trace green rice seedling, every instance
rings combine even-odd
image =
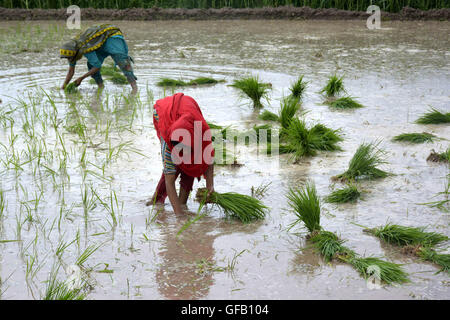
[[[354,185],[350,184],[343,188],[338,190],[333,191],[332,193],[325,198],[325,201],[329,203],[345,203],[352,202],[352,203],[356,202],[359,197],[361,196],[361,192],[358,189],[356,185]]]
[[[157,82],[157,86],[164,87],[181,87],[190,86],[207,85],[218,84],[216,83],[224,82],[224,80],[217,80],[212,78],[204,77],[201,77],[194,79],[187,82],[182,80],[173,79],[167,78],[162,78]]]
[[[186,86],[187,84],[185,81],[173,79],[167,78],[162,78],[157,82],[157,86],[164,87],[171,87],[182,86]]]
[[[450,112],[444,113],[440,111],[435,108],[431,107],[431,109],[416,120],[415,123],[420,124],[435,124],[450,123]]]
[[[259,114],[259,119],[266,121],[279,121],[279,117],[278,115],[267,110],[264,110],[261,114],[260,116]]]
[[[50,279],[46,281],[47,283],[45,294],[42,300],[83,300],[87,297],[82,293],[81,289],[72,289],[64,282],[56,279],[56,272],[53,271],[50,275]]]
[[[115,84],[120,85],[128,84],[128,80],[127,79],[123,74],[119,73],[115,73],[108,79]]]
[[[396,283],[400,284],[404,283],[409,282],[408,274],[402,269],[400,264],[396,264],[391,262],[385,261],[376,257],[357,257],[355,256],[345,260],[350,264],[366,279],[370,278],[371,276],[387,284],[391,284]]]
[[[429,133],[424,132],[422,133],[406,133],[398,135],[393,138],[393,141],[400,142],[407,142],[414,143],[419,144],[417,143],[433,142],[435,138],[438,138],[434,135]]]
[[[363,105],[356,101],[351,97],[341,97],[341,98],[334,100],[329,103],[330,107],[337,109],[353,109],[365,107]]]
[[[291,94],[290,96],[301,101],[303,98],[303,96],[307,86],[307,81],[306,83],[303,79],[304,76],[302,75],[292,84],[289,90],[290,90]]]
[[[402,246],[413,245],[430,246],[434,246],[449,239],[447,236],[434,232],[425,232],[426,227],[410,227],[393,224],[386,224],[386,225],[371,229],[365,229],[370,233],[374,235],[384,241],[388,243],[397,245]]]
[[[450,254],[440,254],[438,253],[434,250],[430,248],[425,247],[421,247],[418,251],[418,254],[423,260],[432,262],[440,266],[441,268],[442,269],[438,272],[445,272],[450,273]]]
[[[241,91],[243,97],[247,97],[251,99],[254,108],[262,108],[263,106],[261,102],[262,98],[268,99],[268,94],[271,87],[269,84],[260,82],[259,77],[249,77],[244,79],[235,80],[230,86],[235,88]]]
[[[326,85],[326,86],[319,92],[323,94],[328,98],[333,98],[345,91],[343,83],[343,77],[339,78],[337,75],[332,75],[329,79]]]
[[[268,143],[272,142],[271,141],[272,132],[272,128],[271,126],[266,124],[267,125],[259,125],[261,126],[254,125],[252,130],[256,133],[256,140],[258,143],[263,142],[260,140],[264,140],[263,137],[264,134],[266,137],[265,141]]]
[[[268,208],[259,200],[250,196],[232,192],[224,193],[213,192],[209,198],[208,203],[212,203],[221,208],[227,217],[237,218],[244,223],[248,223],[255,220],[264,219]],[[201,188],[198,191],[196,196],[198,200],[204,203],[208,193],[207,189]]]
[[[346,241],[339,239],[337,235],[331,232],[321,230],[323,231],[313,233],[309,239],[313,244],[314,248],[319,251],[322,256],[324,257],[327,262],[331,261],[337,254],[342,254],[346,253],[348,249],[342,245]]]
[[[189,81],[188,85],[189,84],[190,86],[203,85],[207,85],[216,84],[222,82],[224,82],[224,80],[217,80],[212,78],[204,77],[200,77]]]
[[[279,113],[278,118],[282,128],[285,129],[289,128],[290,123],[300,108],[299,100],[295,98],[290,97],[286,97],[282,99]]]
[[[358,148],[354,155],[350,161],[348,170],[343,173],[332,178],[335,180],[348,181],[359,179],[374,179],[387,177],[390,174],[376,167],[380,165],[387,163],[384,159],[385,154],[384,150],[378,148],[378,143],[362,143]]]
[[[78,92],[77,86],[75,82],[71,82],[73,83],[69,83],[64,89],[64,92],[68,94],[73,94]]]
[[[89,245],[77,259],[75,264],[81,267],[86,262],[88,258],[100,248],[100,245],[96,246],[95,245],[91,245],[90,247]]]
[[[116,66],[112,64],[110,65],[104,65],[102,66],[100,71],[102,75],[107,77],[111,77],[116,74],[119,73],[120,73],[120,69],[116,68]]]
[[[291,188],[286,196],[288,200],[288,205],[293,209],[297,219],[290,225],[289,229],[298,224],[303,222],[306,227],[310,233],[317,232],[321,231],[320,220],[321,206],[320,199],[317,193],[315,186],[313,182],[307,182],[306,185],[301,188]]]

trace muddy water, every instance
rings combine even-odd
[[[21,241],[0,243],[1,297],[5,299],[30,299],[42,297],[52,266],[58,262],[64,266],[72,264],[88,245],[102,245],[87,260],[90,299],[444,299],[450,298],[449,278],[433,265],[402,255],[395,249],[362,232],[357,224],[372,227],[389,222],[414,226],[428,226],[432,230],[450,235],[448,213],[419,204],[444,198],[435,195],[445,189],[448,165],[426,163],[426,158],[432,149],[442,152],[448,147],[447,139],[421,145],[392,143],[391,138],[399,133],[427,131],[440,137],[450,139],[450,127],[445,125],[420,126],[412,122],[431,106],[446,111],[450,111],[450,24],[446,22],[382,22],[382,30],[368,31],[363,21],[213,21],[207,22],[166,21],[162,22],[117,22],[125,33],[134,60],[143,104],[133,125],[134,131],[111,132],[113,142],[132,140],[132,146],[143,154],[122,155],[107,167],[105,175],[115,178],[112,182],[96,182],[99,192],[106,196],[113,189],[123,206],[116,227],[111,228],[107,213],[98,205],[86,220],[80,205],[79,144],[68,142],[78,157],[69,165],[70,177],[65,202],[75,206],[58,227],[52,227],[58,219],[60,202],[56,190],[47,189],[36,213],[38,222],[25,224],[20,233]],[[244,166],[234,169],[217,167],[215,182],[217,192],[232,191],[249,194],[251,187],[271,183],[263,201],[271,210],[265,221],[247,225],[223,220],[220,211],[210,207],[210,214],[175,237],[188,218],[174,216],[169,204],[155,217],[155,210],[144,205],[157,184],[161,170],[159,146],[151,121],[151,92],[156,99],[171,93],[154,86],[158,79],[164,77],[190,79],[200,76],[209,76],[227,81],[216,86],[184,89],[184,93],[193,96],[199,103],[208,122],[248,129],[259,120],[250,107],[228,84],[234,79],[251,73],[274,87],[265,108],[277,113],[281,97],[286,94],[291,83],[302,73],[309,83],[303,105],[310,123],[319,121],[332,128],[341,128],[345,138],[342,152],[320,154],[293,164],[286,156],[280,159],[261,156],[244,148],[237,156]],[[299,186],[308,179],[315,181],[320,196],[326,196],[334,186],[329,178],[343,171],[360,143],[379,140],[388,152],[386,169],[396,175],[376,182],[364,183],[364,199],[355,204],[325,205],[321,223],[324,228],[340,235],[347,245],[361,255],[383,256],[392,261],[403,264],[411,279],[409,284],[371,290],[355,270],[344,264],[327,264],[308,248],[304,238],[306,232],[300,227],[286,231],[295,216],[288,210],[285,195],[289,187]],[[68,99],[57,90],[64,78],[67,67],[56,55],[58,42],[50,42],[45,46],[36,45],[38,52],[2,53],[0,65],[0,106],[16,105],[15,99],[41,88],[51,93],[62,117],[68,112]],[[1,183],[6,197],[7,207],[0,239],[18,239],[17,222],[22,211],[20,203],[35,198],[34,177],[27,172],[21,173],[20,182],[28,192],[17,186],[18,177],[4,169]],[[332,111],[324,105],[318,92],[332,73],[345,75],[345,89],[367,107],[354,111],[342,112]],[[95,123],[91,111],[96,104],[94,87],[86,81],[80,89],[87,102],[77,104],[90,122]],[[128,92],[129,88],[108,84],[103,98]],[[62,241],[69,242],[80,239],[69,246],[60,259],[55,257],[55,250]],[[128,122],[130,114],[121,106],[114,116]],[[33,256],[38,261],[34,278],[27,271]],[[1,32],[18,25],[14,22],[1,22]],[[46,28],[54,23],[31,22],[27,26]],[[199,205],[190,199],[188,205],[193,217]],[[5,145],[10,131],[4,128],[0,139]],[[60,267],[59,278],[63,280],[69,276]],[[86,71],[81,62],[76,74]],[[56,144],[56,137],[50,137],[48,142]],[[205,184],[195,183],[194,189]]]

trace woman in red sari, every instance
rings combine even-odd
[[[163,172],[152,199],[146,205],[156,203],[163,204],[168,196],[175,213],[179,214],[183,213],[182,205],[186,205],[189,195],[192,190],[194,179],[204,176],[206,180],[206,187],[211,194],[214,190],[214,149],[212,143],[210,128],[206,122],[198,105],[194,99],[181,93],[156,101],[154,106],[153,123],[161,143],[161,153],[163,164]],[[176,192],[175,181],[180,175],[180,191],[178,196]]]

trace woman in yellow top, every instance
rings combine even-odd
[[[128,47],[126,42],[120,29],[112,25],[106,24],[105,25],[93,26],[64,44],[60,50],[60,57],[68,59],[69,65],[69,69],[62,88],[63,89],[68,85],[74,75],[76,63],[84,55],[87,59],[88,72],[74,81],[78,87],[84,79],[90,76],[95,80],[100,89],[104,87],[100,71],[102,65],[105,58],[111,56],[115,63],[121,70],[126,77],[132,88],[132,93],[137,93],[136,77],[133,72],[133,69],[131,64],[132,60],[128,53]]]

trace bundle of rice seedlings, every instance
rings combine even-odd
[[[303,75],[302,75],[292,84],[290,89],[291,95],[291,97],[298,99],[300,102],[303,98],[303,96],[307,86],[307,82],[303,81]]]
[[[346,241],[339,239],[337,235],[331,232],[327,231],[321,231],[315,233],[311,235],[310,240],[315,248],[324,257],[326,262],[330,261],[338,254],[344,254],[348,252],[348,249],[342,245]]]
[[[430,248],[425,247],[421,247],[418,251],[418,254],[423,260],[432,262],[440,266],[441,266],[441,270],[438,272],[445,272],[450,273],[450,254],[440,254],[438,253],[434,250]]]
[[[252,100],[254,108],[262,108],[263,106],[261,102],[262,98],[268,99],[268,93],[271,86],[270,84],[260,82],[258,77],[249,77],[244,79],[235,80],[230,86],[234,87],[242,92],[242,96],[250,98]]]
[[[330,107],[338,109],[351,109],[360,108],[364,107],[364,106],[356,101],[351,97],[341,97],[341,98],[334,100],[329,103]]]
[[[317,232],[321,231],[320,220],[321,204],[315,186],[313,182],[307,182],[303,188],[291,188],[286,196],[288,200],[288,205],[293,209],[296,216],[298,219],[291,224],[289,229],[301,222],[303,222],[306,227],[310,233]]]
[[[386,225],[371,229],[366,230],[372,234],[384,241],[388,243],[397,245],[401,246],[412,245],[430,246],[434,246],[449,239],[448,237],[442,234],[437,233],[433,232],[425,232],[426,227],[410,227],[393,224],[386,224]]]
[[[75,82],[71,82],[73,83],[69,83],[64,89],[64,92],[68,94],[70,94],[77,93],[78,91],[77,86]]]
[[[200,77],[193,80],[189,81],[188,85],[193,86],[197,85],[201,85],[216,84],[220,82],[224,82],[224,80],[217,80],[212,78],[204,77]]]
[[[324,94],[329,98],[333,98],[341,93],[346,91],[345,90],[343,84],[343,77],[340,78],[336,76],[338,75],[334,75],[329,78],[329,79],[326,85],[320,92],[320,93]]]
[[[224,80],[217,80],[212,78],[206,77],[200,77],[195,79],[194,79],[187,82],[186,81],[168,78],[162,78],[157,82],[157,86],[164,87],[177,87],[194,86],[203,85],[216,84],[220,82],[224,82]]]
[[[115,73],[108,79],[112,82],[119,85],[128,84],[128,81],[126,77],[121,73]]]
[[[415,121],[418,124],[433,124],[450,123],[450,112],[444,113],[432,107],[429,111],[420,117]]]
[[[291,121],[294,117],[300,108],[300,104],[298,99],[290,97],[286,97],[282,99],[281,103],[281,107],[279,112],[278,119],[283,129],[287,129],[288,128]]]
[[[298,118],[295,118],[290,121],[289,127],[283,131],[283,141],[285,141],[287,146],[286,151],[291,151],[294,155],[295,161],[305,156],[315,156],[318,150],[327,151],[331,151],[340,150],[340,147],[336,144],[344,139],[339,135],[339,130],[333,130],[321,124],[317,124],[310,129],[308,129],[305,121]]]
[[[346,203],[350,202],[354,203],[360,197],[361,193],[358,189],[356,185],[354,185],[350,184],[343,188],[338,190],[333,191],[331,194],[326,197],[325,196],[325,201],[329,203]]]
[[[259,114],[259,119],[266,121],[279,121],[279,117],[278,115],[267,110],[264,110],[261,114],[260,116]]]
[[[182,86],[186,86],[187,84],[187,83],[181,80],[172,79],[168,78],[162,78],[157,82],[157,86],[164,87],[169,87]]]
[[[371,179],[382,178],[386,177],[390,174],[376,167],[387,162],[384,159],[385,151],[378,148],[378,143],[362,143],[358,148],[354,155],[349,164],[349,168],[343,173],[332,178],[335,180],[348,181],[359,179]]]
[[[379,279],[387,284],[397,283],[399,284],[409,282],[408,276],[406,272],[402,269],[400,264],[397,264],[380,259],[376,257],[362,257],[354,256],[349,258],[344,258],[345,261],[350,264],[366,279],[372,276]]]
[[[260,219],[264,219],[266,215],[266,211],[268,208],[259,200],[250,196],[232,192],[224,193],[213,192],[210,197],[209,202],[214,204],[221,208],[227,217],[237,218],[244,223],[248,223]],[[206,188],[200,188],[197,192],[196,198],[203,203],[205,202],[208,192]]]
[[[106,77],[113,76],[115,74],[120,72],[119,68],[118,70],[114,65],[105,65],[101,67],[100,71],[103,76],[108,76]]]
[[[422,133],[406,133],[398,135],[393,138],[393,141],[402,142],[409,142],[419,144],[417,143],[433,142],[434,138],[438,138],[434,135],[429,133],[424,132]]]

